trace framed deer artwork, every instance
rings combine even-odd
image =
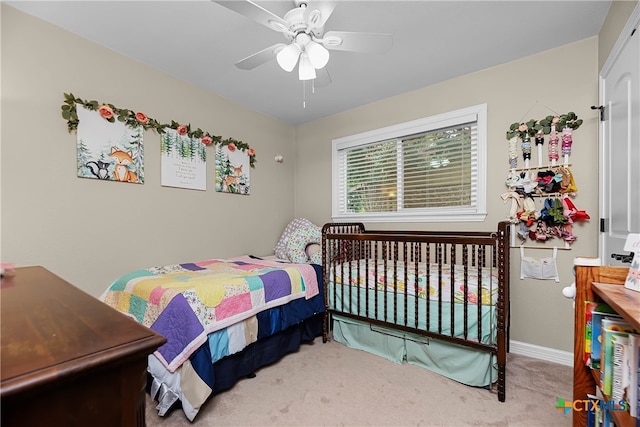
[[[110,122],[104,119],[104,115],[110,112],[92,111],[81,106],[77,106],[78,121],[77,136],[77,177],[112,181],[144,184],[144,156],[143,137],[144,129],[140,127],[130,127],[118,121]]]
[[[215,185],[216,183],[216,191],[237,194],[250,195],[250,156],[242,150],[238,149],[232,142],[228,144],[216,146],[215,164],[216,170]]]

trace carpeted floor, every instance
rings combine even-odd
[[[362,351],[351,349],[335,342],[324,343],[317,338],[314,344],[302,346],[300,350],[257,372],[255,378],[242,380],[230,390],[207,401],[192,425],[178,407],[163,418],[158,417],[154,402],[147,396],[146,422],[148,426],[160,426],[167,427],[197,425],[206,426],[560,426],[571,426],[571,413],[564,415],[562,411],[555,408],[558,398],[572,399],[572,368],[523,356],[510,354],[508,358],[506,403],[498,402],[496,387],[491,390],[466,386],[419,367],[407,364],[400,365]]]

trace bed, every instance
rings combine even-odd
[[[258,368],[272,363],[322,334],[324,302],[320,265],[289,263],[282,260],[243,256],[229,259],[216,259],[156,267],[135,271],[118,278],[101,296],[102,301],[128,315],[166,337],[168,341],[149,357],[147,389],[158,404],[158,414],[164,417],[172,408],[181,407],[188,419],[193,421],[202,407],[212,396],[230,388],[240,379],[252,375]]]
[[[496,384],[499,401],[505,402],[505,378],[509,312],[509,222],[500,222],[495,231],[367,231],[362,223],[328,223],[322,227],[322,253],[325,312],[323,327],[323,342],[331,338],[348,346],[371,352],[399,363],[407,362],[421,366],[465,384],[490,388]]]

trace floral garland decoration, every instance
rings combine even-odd
[[[113,104],[104,103],[100,103],[94,100],[89,101],[77,98],[71,93],[64,93],[65,102],[61,107],[62,116],[67,122],[69,132],[77,131],[79,120],[77,114],[76,104],[79,104],[92,111],[96,111],[108,122],[113,123],[117,120],[132,128],[142,126],[144,130],[152,130],[159,134],[165,133],[165,128],[175,129],[178,134],[201,139],[202,143],[206,145],[216,144],[227,147],[231,152],[238,149],[248,154],[250,161],[250,166],[254,169],[256,161],[256,154],[255,150],[245,143],[232,138],[222,139],[222,137],[213,135],[199,128],[195,129],[191,129],[191,124],[182,124],[172,120],[170,124],[163,124],[141,112],[134,112],[133,110],[116,108]]]
[[[574,130],[578,129],[583,122],[583,120],[578,118],[574,112],[570,112],[566,114],[554,116],[548,116],[538,121],[534,119],[521,123],[515,123],[511,124],[509,129],[506,133],[506,137],[508,140],[514,137],[518,137],[522,139],[526,139],[526,137],[535,137],[537,133],[542,133],[546,135],[550,134],[553,126],[560,131],[565,127]]]

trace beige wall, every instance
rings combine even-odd
[[[293,162],[273,162],[273,155],[279,153],[292,160],[294,131],[292,127],[241,107],[222,98],[129,59],[2,4],[2,41],[1,260],[16,262],[18,266],[42,265],[91,294],[98,295],[119,275],[150,266],[245,254],[270,254],[281,232],[293,215]],[[214,134],[243,140],[257,150],[257,165],[251,172],[252,195],[246,196],[217,193],[214,189],[214,149],[210,148],[207,166],[207,192],[160,187],[159,136],[151,131],[145,133],[145,185],[106,182],[76,177],[76,135],[69,133],[60,112],[64,92],[71,92],[77,97],[111,103],[118,107],[143,111],[164,123],[174,120],[191,124]]]
[[[608,48],[596,37],[411,92],[294,128],[246,109],[61,30],[2,4],[2,144],[0,153],[1,217],[0,259],[24,265],[42,265],[96,296],[115,278],[134,269],[177,262],[250,253],[269,254],[284,226],[295,214],[319,224],[331,220],[331,139],[486,102],[488,106],[488,217],[484,223],[454,224],[461,229],[491,229],[507,215],[508,207],[500,200],[508,167],[506,131],[511,122],[573,111],[586,122],[574,134],[572,165],[579,191],[575,204],[592,215],[592,221],[575,227],[578,239],[571,250],[559,252],[560,282],[519,280],[519,254],[512,250],[512,339],[566,351],[572,351],[573,317],[571,301],[561,297],[561,289],[573,281],[572,266],[574,256],[592,256],[597,254],[597,139],[598,131],[597,114],[589,109],[598,99],[598,71],[604,60],[600,55],[611,49],[624,22],[620,20],[629,6],[615,1],[600,38],[609,37]],[[76,178],[75,171],[75,135],[68,133],[60,112],[64,92],[72,92],[78,97],[110,102],[119,107],[145,111],[161,121],[183,120],[218,135],[240,139],[258,149],[258,165],[251,172],[252,196],[246,197],[216,193],[213,189],[213,161],[208,167],[208,190],[203,192],[160,187],[159,138],[153,133],[145,133],[146,183],[141,186]],[[453,224],[395,224],[394,228],[449,228]],[[291,160],[281,164],[272,160],[276,152]],[[536,251],[532,256],[548,256],[550,252]],[[373,227],[393,227],[388,224],[366,224]]]
[[[511,123],[536,118],[542,118],[554,112],[563,113],[574,111],[585,123],[575,132],[571,161],[579,192],[575,200],[576,206],[589,212],[595,220],[574,227],[578,237],[571,251],[560,251],[558,256],[561,284],[550,281],[520,280],[519,251],[512,250],[511,296],[512,318],[511,339],[566,351],[572,351],[573,323],[572,302],[561,295],[561,289],[573,281],[572,266],[574,256],[593,256],[597,254],[598,168],[598,117],[589,107],[598,101],[597,37],[588,39],[512,62],[377,102],[301,126],[296,131],[296,215],[306,217],[317,223],[329,222],[331,213],[331,143],[332,139],[482,103],[488,105],[488,215],[484,223],[366,224],[372,228],[471,229],[494,229],[498,221],[505,219],[509,209],[499,196],[506,191],[504,182],[508,172],[508,160],[506,132]],[[537,250],[526,254],[538,257],[551,256],[551,252]],[[537,203],[541,207],[542,198]]]
[[[635,0],[626,0],[624,1],[612,1],[608,14],[604,22],[598,37],[598,70],[601,70],[619,37],[622,30],[626,24],[633,11],[640,3]]]
[[[597,256],[598,232],[598,117],[589,107],[598,103],[598,74],[638,1],[614,1],[599,36],[540,53],[532,56],[374,103],[301,126],[296,131],[296,216],[304,216],[317,223],[329,222],[331,214],[331,139],[350,135],[485,102],[488,106],[488,216],[484,223],[449,224],[445,223],[419,224],[367,224],[369,228],[470,229],[491,229],[509,212],[499,196],[505,191],[504,181],[508,168],[506,130],[511,123],[545,116],[552,113],[574,111],[585,123],[575,132],[571,161],[579,192],[574,201],[578,208],[587,210],[593,220],[574,227],[578,240],[572,244],[572,251],[560,251],[558,257],[560,284],[550,281],[520,280],[519,251],[512,248],[511,297],[511,340],[572,352],[573,348],[573,303],[561,295],[561,289],[573,281],[573,258],[577,256]],[[551,255],[545,251],[530,251],[527,255],[542,257]]]

